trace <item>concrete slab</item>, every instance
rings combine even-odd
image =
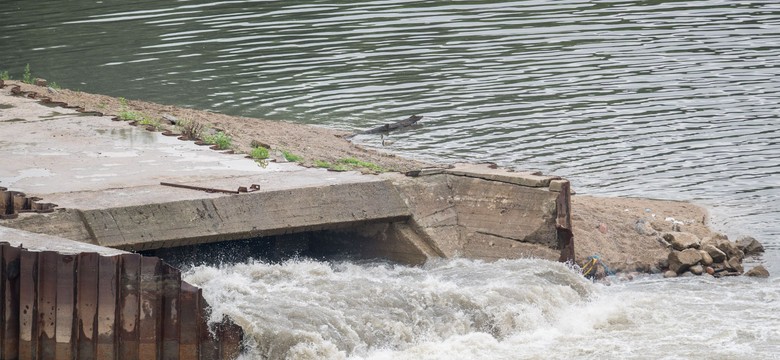
[[[299,231],[384,219],[401,219],[410,215],[392,183],[382,176],[363,175],[357,172],[331,172],[324,169],[305,168],[292,163],[271,163],[264,167],[243,155],[229,154],[167,136],[96,114],[81,113],[71,109],[46,105],[36,100],[12,95],[9,87],[0,90],[0,186],[57,205],[58,212],[47,215],[22,215],[9,226],[52,234],[67,234],[90,243],[132,249],[173,246],[184,244]],[[214,193],[194,189],[164,186],[162,182],[233,191],[257,184],[258,191],[238,194]]]
[[[440,174],[447,174],[470,177],[513,184],[522,186],[538,188],[549,187],[552,182],[561,178],[557,176],[541,175],[528,172],[515,172],[499,168],[485,164],[475,164],[460,163],[454,164],[452,168],[446,169],[438,168],[424,169],[419,172],[418,176],[428,176]]]
[[[42,198],[61,207],[87,209],[225,196],[192,190],[160,186],[160,182],[167,182],[234,190],[241,186],[259,185],[263,191],[281,190],[304,187],[376,181],[382,179],[353,172],[339,173],[301,167],[290,163],[281,164],[271,163],[265,168],[243,155],[229,155],[198,145],[191,141],[183,141],[122,122],[112,121],[110,117],[83,114],[71,109],[46,106],[35,100],[11,95],[8,88],[0,89],[0,150],[2,167],[0,167],[0,186]]]
[[[38,251],[54,251],[63,254],[78,254],[84,252],[94,252],[105,256],[109,256],[127,254],[128,252],[116,249],[89,244],[60,237],[42,234],[38,234],[16,229],[0,226],[0,241],[8,242],[11,246],[16,247],[22,246],[27,249]]]

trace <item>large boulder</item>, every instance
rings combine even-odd
[[[743,251],[745,255],[755,255],[764,252],[764,248],[762,244],[758,242],[755,238],[748,236],[744,236],[737,240],[736,244],[739,249]]]
[[[746,273],[744,274],[747,276],[764,278],[768,278],[769,277],[769,273],[767,269],[762,265],[758,265],[750,270]]]
[[[690,233],[682,232],[671,232],[663,235],[663,238],[670,243],[675,250],[682,251],[686,249],[693,248],[697,249],[700,247],[701,239],[695,235]]]
[[[698,264],[701,260],[701,255],[698,250],[694,249],[687,249],[682,251],[673,251],[669,254],[668,259],[669,265],[669,269],[679,274],[680,274],[686,271],[692,266]]]
[[[703,251],[707,252],[712,259],[714,263],[719,263],[724,262],[727,258],[725,253],[719,249],[714,245],[710,244],[707,244],[702,247]]]

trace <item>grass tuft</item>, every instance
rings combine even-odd
[[[269,150],[263,147],[256,147],[251,150],[250,155],[251,158],[257,160],[263,160],[268,158],[269,156]]]
[[[302,157],[285,150],[282,150],[282,153],[285,159],[289,162],[300,162],[304,161]]]
[[[387,170],[380,166],[371,162],[362,161],[354,158],[345,158],[339,160],[339,163],[347,165],[353,168],[364,168],[374,172],[381,173],[379,172],[384,172]]]
[[[120,110],[117,116],[120,120],[127,121],[140,121],[146,117],[141,113],[129,110],[128,107],[127,99],[123,98],[124,97],[119,97],[118,99],[120,103]]]
[[[33,78],[31,72],[29,63],[27,63],[24,69],[23,77],[22,80],[24,83],[31,84],[33,83]]]
[[[228,135],[221,131],[220,131],[212,135],[204,136],[203,141],[207,143],[216,145],[218,149],[222,150],[226,150],[231,148],[232,144],[232,138]]]

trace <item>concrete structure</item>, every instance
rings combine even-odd
[[[505,171],[485,165],[461,165],[445,168],[422,169],[409,174],[362,175],[354,172],[337,172],[273,163],[264,168],[240,155],[225,154],[102,116],[61,107],[53,107],[24,96],[12,96],[7,87],[0,91],[0,133],[5,134],[0,144],[0,216],[0,226],[56,236],[98,246],[134,251],[290,234],[312,234],[304,239],[303,248],[314,247],[342,248],[368,257],[380,257],[415,264],[430,258],[459,256],[488,259],[529,256],[570,261],[574,256],[570,214],[570,191],[568,182],[557,177]],[[280,236],[279,243],[291,238]]]

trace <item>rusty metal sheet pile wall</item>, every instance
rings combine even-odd
[[[3,304],[0,310],[0,359],[69,359],[78,358],[101,359],[228,359],[238,357],[243,335],[242,329],[226,318],[210,330],[207,324],[207,305],[199,289],[181,280],[179,271],[156,258],[132,254],[102,256],[96,253],[83,253],[76,255],[65,255],[50,251],[36,252],[10,246],[0,241],[0,292]]]

